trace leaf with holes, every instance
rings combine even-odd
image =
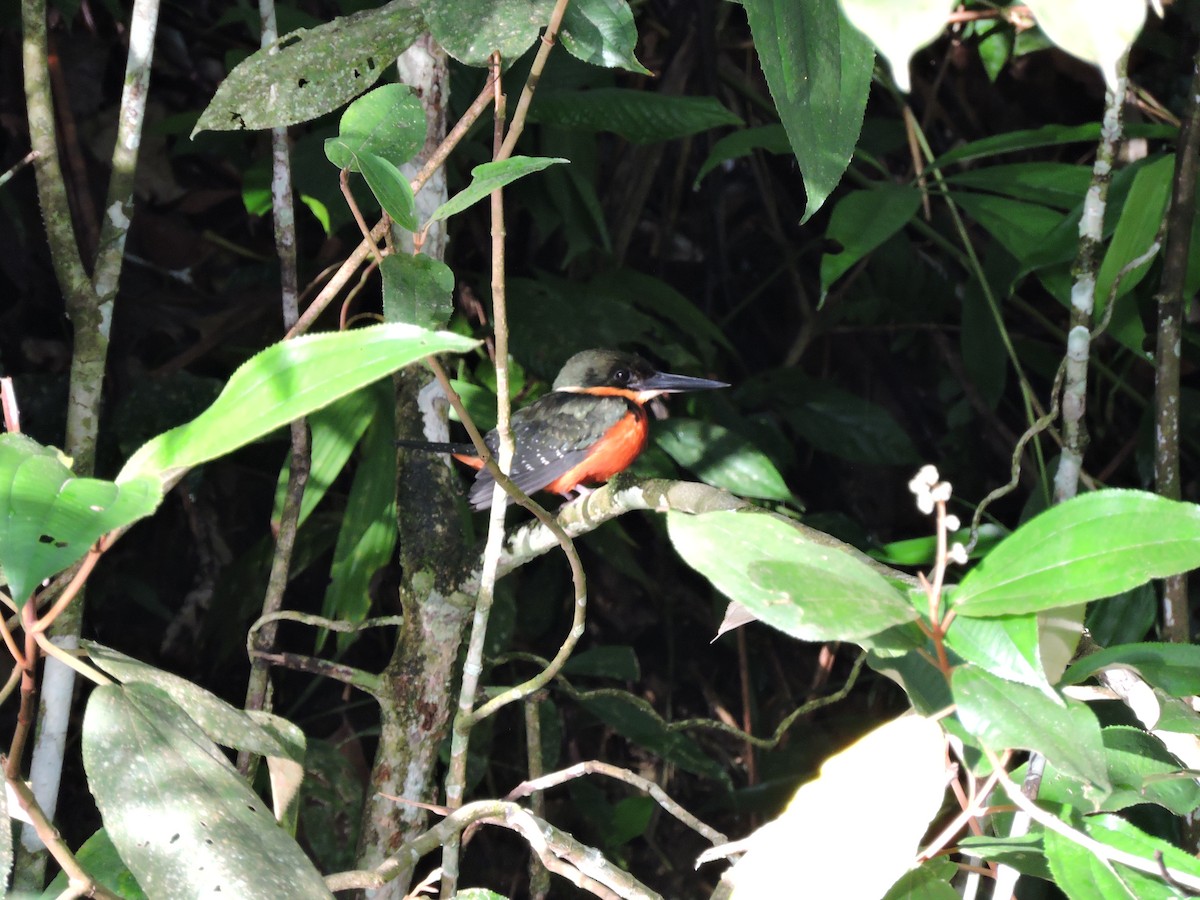
[[[201,896],[319,898],[332,898],[321,876],[292,837],[279,827],[261,799],[250,789],[203,730],[161,689],[145,684],[99,686],[90,696],[84,719],[82,750],[88,781],[112,842],[149,897]]]
[[[355,13],[311,29],[298,29],[284,36],[272,46],[257,51],[234,68],[218,88],[213,99],[198,120],[192,135],[205,130],[262,129],[301,123],[333,111],[372,86],[389,63],[410,45],[425,28],[420,14],[410,0],[396,0],[381,8]]]
[[[0,568],[6,576],[11,597],[19,606],[25,603],[40,582],[79,561],[100,536],[152,513],[161,500],[161,490],[155,479],[137,478],[119,484],[97,479],[75,477],[58,452],[20,434],[0,434]]]

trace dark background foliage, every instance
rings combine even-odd
[[[965,507],[1007,478],[1013,441],[1027,423],[996,329],[957,256],[945,248],[951,228],[938,204],[926,224],[901,230],[821,297],[819,261],[838,246],[826,229],[842,192],[875,181],[907,182],[915,172],[895,94],[875,86],[859,149],[841,191],[803,227],[804,187],[791,154],[760,151],[718,165],[696,184],[701,165],[726,128],[676,140],[635,143],[610,132],[538,118],[523,139],[531,154],[569,157],[573,166],[524,181],[510,191],[508,234],[513,343],[520,402],[539,393],[571,351],[599,345],[636,349],[668,367],[723,377],[735,386],[722,394],[672,401],[670,409],[725,425],[766,453],[807,508],[806,521],[866,549],[928,532],[904,485],[920,462],[935,461]],[[188,134],[228,67],[257,47],[256,16],[247,4],[175,3],[164,6],[138,178],[138,203],[114,324],[98,475],[109,477],[143,440],[196,414],[238,364],[280,335],[277,268],[267,207],[269,144],[263,132]],[[847,650],[801,644],[756,625],[711,643],[724,601],[676,558],[657,520],[625,516],[583,542],[593,606],[582,651],[615,651],[638,665],[569,676],[576,687],[625,686],[668,719],[725,718],[765,735],[795,706],[842,683],[852,658]],[[259,604],[270,554],[269,518],[284,443],[258,444],[189,475],[154,518],[136,527],[92,580],[86,632],[104,643],[182,674],[240,702],[246,675],[243,635]],[[1104,98],[1099,73],[1053,48],[1022,46],[992,80],[979,51],[980,32],[966,29],[925,49],[914,62],[911,104],[936,154],[992,134],[1098,120]],[[664,95],[715,97],[750,127],[777,121],[740,6],[715,0],[636,3],[640,59],[655,77],[595,69],[557,52],[542,79],[543,100],[562,90],[616,85]],[[0,188],[0,371],[15,378],[27,433],[60,446],[70,332],[47,252],[29,172]],[[891,682],[866,673],[867,689],[798,723],[773,751],[752,751],[726,734],[694,733],[704,750],[728,772],[733,790],[676,768],[665,776],[676,799],[733,835],[772,815],[820,760],[903,704]],[[77,222],[96,223],[126,47],[118,3],[60,3],[51,26],[64,155]],[[690,867],[702,844],[640,798],[582,781],[551,796],[551,820],[615,855],[667,896],[694,896],[709,876]],[[1104,484],[1142,486],[1148,483],[1150,366],[1107,338],[1093,394],[1088,471]],[[330,231],[305,206],[299,210],[301,283],[343,257],[358,239],[320,145],[337,127],[333,115],[292,129],[297,191],[325,205]],[[373,706],[338,687],[280,673],[276,709],[334,747],[329,770],[360,779],[372,752]],[[569,574],[556,556],[530,566],[503,584],[493,628],[495,648],[552,655],[569,621]],[[1144,94],[1178,114],[1189,79],[1195,3],[1181,1],[1150,21],[1130,63]],[[1003,304],[1004,325],[1038,393],[1046,396],[1063,343],[1068,311],[1033,278]],[[601,757],[637,768],[662,764],[557,691],[546,714],[560,761]],[[486,335],[488,222],[483,208],[456,219],[447,260],[457,276],[455,328]],[[339,485],[304,530],[288,606],[319,611],[346,486]],[[27,149],[15,4],[8,4],[0,48],[0,160],[11,165]],[[516,712],[507,712],[474,738],[477,775],[494,795],[522,778],[525,748]],[[67,773],[61,827],[74,846],[99,822],[77,769]],[[522,852],[510,836],[484,833],[487,850],[466,855],[479,879],[500,885]],[[1007,526],[1045,502],[1046,479],[1028,455],[1022,491],[992,511]],[[987,229],[971,225],[971,236],[997,285],[1012,277],[1016,261]],[[281,31],[352,10],[355,2],[280,5]],[[490,155],[486,123],[451,162],[451,191]],[[362,638],[343,651],[348,662],[378,669],[391,652],[387,633]],[[1092,145],[1074,144],[1010,154],[999,161],[1088,162]],[[463,108],[482,83],[482,72],[454,65],[452,107]],[[1122,638],[1137,641],[1151,628],[1150,599],[1125,612]],[[384,570],[372,582],[376,610],[394,613],[394,573]],[[464,360],[460,377],[491,386],[491,365],[484,354]],[[350,304],[349,315],[379,311],[379,284],[370,281]],[[674,474],[670,458],[654,448],[636,465],[640,473]],[[1186,429],[1185,496],[1194,498],[1195,428]],[[304,837],[325,864],[350,862],[309,832]],[[283,628],[283,646],[309,652],[310,634]],[[1192,382],[1196,346],[1189,333],[1184,370]],[[1149,278],[1138,292],[1139,308],[1151,316]],[[508,75],[514,97],[528,60]],[[1039,452],[1047,464],[1057,449],[1046,439]]]

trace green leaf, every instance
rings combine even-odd
[[[521,156],[513,156],[506,160],[482,164],[472,169],[472,181],[467,187],[436,209],[424,227],[428,227],[433,222],[445,219],[466,209],[495,191],[521,178],[555,164],[570,162],[562,158],[541,158]]]
[[[563,668],[563,674],[602,677],[626,681],[636,681],[640,679],[640,668],[636,654],[632,647],[625,645],[610,645],[596,647],[572,655]]]
[[[882,900],[914,900],[919,897],[923,900],[957,900],[960,895],[950,883],[958,872],[958,867],[954,863],[944,859],[933,859],[906,873],[899,878]]]
[[[390,561],[397,539],[395,486],[396,482],[396,455],[394,451],[394,392],[390,382],[380,382],[368,389],[374,403],[374,415],[363,440],[363,452],[354,473],[331,564],[330,581],[325,593],[322,616],[355,623],[364,621],[370,608],[370,583],[376,572]],[[348,644],[353,636],[339,634],[339,644]]]
[[[21,608],[43,580],[69,567],[82,558],[102,535],[151,514],[161,501],[161,489],[156,480],[138,477],[118,483],[98,479],[74,477],[60,453],[18,433],[0,433],[0,569],[7,580],[9,596]]]
[[[94,833],[75,852],[76,859],[86,872],[100,884],[125,900],[148,900],[134,876],[120,857],[105,829],[101,828]],[[61,870],[42,895],[40,900],[56,900],[69,888],[69,880],[66,872]]]
[[[162,691],[217,743],[238,750],[246,750],[290,765],[290,770],[298,782],[305,755],[305,734],[288,720],[269,713],[248,713],[186,679],[92,641],[83,641],[82,646],[93,663],[125,684],[145,684]]]
[[[741,129],[723,137],[712,146],[708,156],[703,162],[693,183],[693,188],[697,187],[702,179],[714,169],[726,161],[743,157],[748,155],[758,148],[774,154],[789,154],[791,150],[786,131],[782,124],[770,124]]]
[[[656,425],[654,432],[655,441],[679,465],[694,472],[704,482],[745,497],[794,502],[794,497],[771,460],[746,439],[718,425],[689,419],[673,417]]]
[[[1045,853],[1055,882],[1071,900],[1141,900],[1123,881],[1112,863],[1100,858],[1090,850],[1056,832],[1047,830],[1044,836]]]
[[[388,84],[375,89],[351,103],[342,116],[337,137],[325,140],[325,151],[328,158],[339,169],[349,167],[351,171],[358,171],[357,155],[370,154],[381,157],[397,165],[408,162],[425,144],[427,124],[420,100],[409,86],[402,84]]]
[[[567,6],[562,22],[560,35],[563,45],[572,55],[585,62],[608,68],[620,68],[641,74],[652,74],[636,59],[635,50],[638,36],[633,14],[626,0],[575,0]]]
[[[423,0],[421,7],[431,33],[450,56],[467,65],[485,65],[493,51],[499,51],[505,64],[520,57],[535,41],[541,28],[547,24],[554,4],[551,0]]]
[[[806,379],[791,403],[780,406],[788,423],[814,448],[847,461],[881,465],[908,465],[919,462],[920,457],[908,436],[887,410],[878,405],[833,385]]]
[[[1142,0],[1109,0],[1105,3],[1103,15],[1095,16],[1096,6],[1091,0],[1030,0],[1028,6],[1032,10],[1040,28],[1058,47],[1075,56],[1100,67],[1110,91],[1117,87],[1117,65],[1141,30],[1146,15],[1146,3]]]
[[[869,42],[845,20],[835,0],[810,0],[799,4],[790,0],[743,0],[760,63],[802,173],[807,196],[803,222],[820,208],[841,179],[857,144],[872,76],[874,54]]]
[[[1188,571],[1200,565],[1200,508],[1140,491],[1104,490],[1080,496],[1047,510],[1028,522],[1003,541],[965,577],[952,596],[952,604],[961,615],[988,616],[1023,613],[1089,601],[1121,593],[1152,579]]]
[[[471,888],[466,890],[457,892],[454,896],[453,900],[507,900],[506,897],[488,889],[478,888]]]
[[[920,843],[942,804],[946,789],[945,742],[941,728],[931,719],[905,715],[877,728],[822,764],[819,777],[800,787],[782,815],[742,841],[747,851],[725,876],[733,885],[735,898],[879,898],[911,868]],[[884,797],[889,800],[875,808],[879,827],[872,835],[871,864],[855,868],[852,848],[861,834],[861,822],[848,812],[862,809]],[[803,853],[803,865],[797,865],[798,854]]]
[[[1070,667],[1063,677],[1063,683],[1078,684],[1100,670],[1111,667],[1129,668],[1137,672],[1147,681],[1174,696],[1185,697],[1200,693],[1200,646],[1189,644],[1159,643],[1139,643],[1110,647],[1088,655]]]
[[[768,514],[722,511],[693,516],[671,511],[667,517],[669,535],[677,551],[687,563],[706,577],[725,595],[746,607],[760,620],[799,639],[812,641],[849,640],[865,637],[918,617],[910,603],[878,573],[843,550],[811,542],[792,524]]]
[[[277,826],[266,805],[251,791],[215,744],[161,689],[144,684],[98,686],[90,696],[83,724],[83,757],[89,783],[110,838],[148,896],[177,897],[183,884],[191,893],[241,897],[331,898],[322,878],[293,839]]]
[[[729,786],[729,777],[723,768],[703,752],[694,740],[682,732],[671,730],[649,703],[640,697],[618,690],[598,690],[579,693],[576,698],[582,707],[631,741],[650,750],[667,762],[671,762],[692,773],[714,779]]]
[[[822,257],[820,269],[821,297],[825,297],[830,286],[856,263],[906,225],[920,207],[921,192],[906,185],[887,184],[875,189],[851,192],[841,199],[833,210],[825,238],[841,245],[839,252],[826,254]]]
[[[959,847],[985,859],[1010,866],[1024,875],[1050,880],[1052,876],[1047,866],[1042,850],[1042,834],[1038,832],[1012,837],[997,837],[986,835],[976,836],[966,835],[957,842]]]
[[[1127,726],[1112,726],[1104,729],[1103,733],[1109,777],[1114,789],[1104,803],[1104,808],[1113,811],[1147,802],[1159,805],[1179,816],[1186,816],[1200,806],[1200,787],[1194,778],[1182,776],[1179,763],[1156,738],[1139,728]]]
[[[591,132],[613,132],[631,142],[640,144],[677,139],[722,126],[743,124],[740,118],[712,97],[676,96],[622,88],[597,88],[584,91],[558,91],[538,96],[530,107],[530,121]]]
[[[375,410],[373,398],[369,391],[358,390],[313,413],[309,418],[311,438],[310,473],[301,501],[298,523],[304,523],[339,475],[368,425]],[[289,467],[285,462],[277,481],[271,521],[278,521],[282,513],[289,475]]]
[[[1091,180],[1091,168],[1087,166],[1053,162],[1024,162],[1020,163],[992,165],[983,168],[966,170],[947,176],[946,181],[955,188],[967,188],[999,194],[1016,199],[1053,207],[1062,210],[1070,210],[1082,201]]]
[[[1107,305],[1112,287],[1120,270],[1147,251],[1157,236],[1165,214],[1173,176],[1175,157],[1169,154],[1139,168],[1096,277],[1095,292],[1095,311],[1098,318]],[[1155,260],[1151,259],[1131,271],[1122,280],[1115,296],[1119,298],[1129,293],[1146,275]]]
[[[1156,859],[1156,854],[1162,854],[1162,864],[1196,878],[1200,876],[1200,861],[1165,840],[1150,835],[1118,816],[1111,814],[1084,817],[1082,824],[1083,831],[1091,837],[1105,844],[1138,856],[1157,869],[1161,865]],[[1118,862],[1117,867],[1127,881],[1136,887],[1135,897],[1139,900],[1149,900],[1160,897],[1173,899],[1179,896],[1176,890],[1170,889],[1157,877],[1149,876],[1122,866]],[[1158,887],[1164,889],[1162,893],[1157,892]]]
[[[1101,136],[1100,122],[1074,126],[1048,125],[1029,130],[1007,132],[985,138],[956,147],[934,161],[929,168],[944,168],[956,163],[960,163],[1010,152],[1017,152],[1066,144],[1078,143],[1094,146]],[[1125,129],[1125,137],[1144,137],[1149,139],[1166,140],[1176,137],[1178,133],[1176,127],[1160,125],[1130,124]]]
[[[959,722],[986,746],[997,752],[1014,748],[1033,750],[1043,754],[1051,764],[1090,783],[1093,792],[1103,795],[1109,790],[1100,728],[1094,714],[1084,704],[1069,700],[1056,702],[1034,688],[998,678],[974,666],[962,666],[953,671],[951,685]]]
[[[952,196],[955,202],[993,236],[1000,245],[1022,263],[1042,249],[1047,237],[1062,220],[1061,213],[1042,205],[990,195],[957,192]]]
[[[416,214],[414,196],[409,181],[392,162],[382,157],[367,153],[356,154],[357,164],[366,182],[383,209],[398,226],[410,231],[416,231],[418,224]]]
[[[1036,613],[1017,616],[1007,616],[988,619],[974,619],[964,616],[956,618],[946,636],[946,646],[963,659],[979,666],[998,677],[1034,687],[1049,696],[1055,696],[1039,659],[1039,631]]]
[[[945,0],[910,0],[902,5],[886,0],[840,0],[843,11],[850,23],[872,41],[882,56],[888,60],[894,80],[901,91],[908,93],[911,89],[909,74],[909,60],[916,51],[935,40],[945,28],[951,7]]]
[[[240,63],[219,86],[214,97],[197,122],[191,137],[203,130],[262,129],[301,123],[333,111],[375,83],[389,63],[407,48],[424,29],[420,11],[408,0],[396,0],[380,8],[352,14],[311,29],[299,29],[286,35],[270,47],[259,50]]]
[[[177,474],[239,448],[370,383],[430,354],[467,351],[477,345],[477,341],[449,332],[429,332],[409,325],[385,324],[345,332],[310,335],[272,345],[238,368],[216,401],[195,420],[164,433],[142,447],[128,461],[118,477],[119,484],[147,475],[164,483]]]
[[[397,253],[386,256],[380,264],[383,286],[383,308],[385,321],[411,324],[428,329],[445,329],[453,312],[454,275],[451,269],[440,261],[422,254]]]

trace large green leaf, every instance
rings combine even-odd
[[[676,549],[686,562],[710,580],[723,594],[745,606],[759,619],[797,638],[810,641],[851,640],[875,634],[893,625],[914,620],[918,615],[904,596],[867,565],[840,549],[812,542],[788,522],[764,513],[721,511],[692,516],[676,512],[668,512],[668,531]]]
[[[685,137],[716,127],[743,124],[741,119],[712,97],[675,96],[621,88],[598,88],[585,91],[558,91],[540,96],[530,107],[530,121],[593,132],[610,131],[634,143],[648,143]]]
[[[845,20],[835,0],[743,0],[760,62],[801,171],[807,196],[803,221],[819,209],[840,180],[853,154],[861,129],[872,73],[874,54],[869,42]]]
[[[468,186],[435,210],[426,224],[445,219],[466,209],[495,191],[518,179],[558,163],[569,163],[565,158],[540,158],[521,156],[514,156],[505,160],[481,164],[472,169],[472,181]]]
[[[772,461],[745,438],[718,425],[677,417],[673,417],[654,428],[654,440],[679,465],[694,472],[704,482],[745,497],[792,502],[794,497]]]
[[[56,450],[43,446],[22,434],[7,433],[0,435],[0,569],[7,580],[10,596],[21,607],[43,580],[75,564],[102,535],[153,513],[161,500],[161,488],[155,478],[136,477],[117,483],[96,479],[75,477]]]
[[[959,146],[939,157],[931,164],[931,168],[943,168],[952,164],[996,156],[1000,154],[1074,143],[1093,145],[1101,138],[1101,125],[1097,122],[1080,125],[1048,125],[1029,130],[1005,132]],[[1141,124],[1130,124],[1125,129],[1125,137],[1141,137],[1160,140],[1168,140],[1177,137],[1178,131],[1174,126]]]
[[[584,61],[599,66],[624,69],[646,75],[652,74],[637,59],[634,51],[638,36],[633,14],[626,0],[575,0],[568,5],[563,18],[560,34],[563,45],[571,54]]]
[[[1181,772],[1180,765],[1158,739],[1140,728],[1129,726],[1111,726],[1103,729],[1105,762],[1112,791],[1103,797],[1090,790],[1087,782],[1048,763],[1043,774],[1038,799],[1045,804],[1062,804],[1084,812],[1115,811],[1142,804],[1154,803],[1178,815],[1186,815],[1200,805],[1200,788],[1194,779]],[[1028,770],[1024,766],[1012,773],[1019,784]]]
[[[1127,199],[1122,207],[1116,227],[1096,277],[1095,292],[1095,310],[1098,317],[1105,310],[1116,277],[1125,266],[1148,250],[1162,226],[1174,172],[1175,154],[1168,154],[1140,168],[1135,176]],[[1117,290],[1117,299],[1129,293],[1148,272],[1154,259],[1150,259],[1125,275]],[[1140,353],[1143,348],[1139,343],[1134,349]]]
[[[982,226],[1011,254],[1023,264],[1031,255],[1042,249],[1046,238],[1060,222],[1062,218],[1060,213],[1043,205],[992,195],[957,192],[953,195],[954,201]]]
[[[946,636],[947,647],[963,659],[979,666],[997,676],[1031,686],[1050,694],[1052,689],[1040,662],[1038,621],[1035,613],[1018,616],[1007,616],[988,619],[976,619],[964,616],[955,620]]]
[[[967,187],[1066,210],[1071,209],[1081,202],[1091,180],[1091,168],[1087,166],[1045,161],[1032,161],[1019,163],[994,165],[962,171],[948,176],[946,180],[953,188]]]
[[[322,878],[295,841],[276,824],[267,806],[244,782],[218,748],[186,713],[159,688],[144,684],[102,686],[92,691],[84,719],[82,750],[89,785],[101,812],[108,835],[148,896],[165,898],[190,896],[331,898]]]
[[[404,324],[383,324],[353,331],[305,336],[268,347],[237,369],[216,401],[197,418],[150,441],[133,455],[117,477],[120,484],[145,476],[164,481],[178,473],[237,449],[402,367],[431,354],[467,351],[478,343],[469,338],[445,332],[431,332]]]
[[[889,0],[840,0],[845,15],[853,25],[875,44],[879,51],[889,62],[894,80],[901,91],[910,92],[909,61],[914,53],[937,38],[945,27],[952,4],[944,0],[910,0],[902,5]]]
[[[499,51],[506,65],[524,53],[537,38],[540,29],[548,23],[554,0],[423,0],[421,5],[430,31],[447,53],[460,62],[470,65],[485,65],[493,51]]]
[[[1153,578],[1185,572],[1200,565],[1200,507],[1137,491],[1105,490],[1080,496],[1040,514],[1005,539],[966,577],[952,595],[952,603],[959,613],[978,616],[1006,615],[1049,609],[1111,596],[1133,588]]]
[[[1072,900],[1151,900],[1134,893],[1131,886],[1124,881],[1114,863],[1099,857],[1089,849],[1053,831],[1047,831],[1044,836],[1044,849],[1056,885]]]
[[[819,269],[822,299],[831,285],[856,263],[907,224],[920,207],[921,193],[908,185],[886,184],[876,189],[851,192],[841,199],[833,210],[825,238],[841,246],[837,252],[824,255]]]
[[[1192,644],[1157,643],[1139,643],[1110,647],[1088,655],[1071,666],[1063,676],[1063,682],[1069,684],[1079,683],[1100,670],[1111,667],[1129,668],[1138,672],[1145,680],[1175,696],[1184,697],[1200,693],[1200,646]]]
[[[370,583],[377,571],[389,562],[397,539],[395,486],[396,472],[396,455],[394,451],[394,395],[390,383],[382,382],[367,389],[374,403],[374,415],[363,441],[363,452],[354,473],[330,570],[330,581],[325,594],[322,615],[344,621],[361,622],[366,618],[370,605]],[[347,635],[339,643],[349,643]]]
[[[221,83],[212,101],[197,122],[193,134],[206,130],[262,129],[305,122],[332,111],[373,85],[390,62],[408,47],[424,29],[421,15],[411,0],[396,0],[380,8],[352,14],[311,29],[299,29],[286,35],[270,47],[259,50],[240,63]]]
[[[408,85],[387,83],[352,102],[341,117],[338,136],[325,140],[325,153],[337,168],[350,167],[351,171],[358,171],[357,154],[374,154],[399,166],[411,159],[425,144],[427,126],[420,100]]]
[[[1087,781],[1096,793],[1104,796],[1109,790],[1101,731],[1095,716],[1088,707],[1075,701],[1056,701],[1034,688],[998,678],[974,666],[960,666],[953,671],[951,685],[959,722],[986,746],[998,752],[1013,748],[1035,750],[1060,769]]]

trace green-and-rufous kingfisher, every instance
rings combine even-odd
[[[724,382],[657,371],[649,362],[634,354],[598,349],[579,352],[566,361],[553,383],[551,392],[512,414],[511,430],[515,446],[510,476],[516,486],[529,495],[542,490],[569,496],[587,484],[603,482],[627,468],[645,448],[650,430],[646,403],[662,394],[728,387]],[[483,510],[491,506],[494,481],[474,447],[468,444],[431,444],[405,441],[400,444],[450,452],[454,457],[478,471],[467,498],[475,510]],[[498,453],[499,437],[495,428],[485,436],[485,443],[494,457]]]

